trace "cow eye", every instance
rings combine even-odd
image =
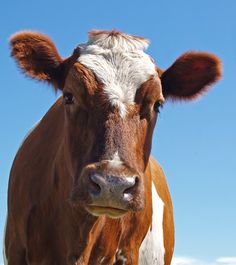
[[[154,105],[153,106],[154,111],[157,113],[161,112],[160,111],[160,108],[164,107],[163,106],[162,102],[160,101],[156,101]]]
[[[66,105],[74,103],[73,102],[73,97],[72,93],[68,92],[64,92],[63,94],[64,102]]]

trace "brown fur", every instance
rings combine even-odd
[[[158,115],[153,108],[155,102],[164,102],[161,90],[160,80],[153,76],[139,88],[135,98],[135,104],[128,107],[128,114],[122,119],[116,109],[109,102],[103,92],[103,84],[99,83],[91,71],[76,61],[80,51],[77,47],[72,55],[63,61],[51,40],[46,36],[39,33],[21,32],[11,38],[12,55],[25,73],[34,79],[46,81],[68,93],[73,93],[73,104],[64,104],[62,97],[54,104],[38,125],[26,139],[17,154],[11,170],[8,194],[8,215],[5,244],[8,265],[82,265],[122,265],[118,250],[127,258],[125,265],[137,265],[140,246],[152,222],[152,207],[151,186],[153,182],[164,205],[163,227],[165,252],[165,265],[170,265],[174,244],[174,228],[172,204],[165,177],[159,165],[150,156],[153,129]],[[162,90],[165,96],[180,99],[192,99],[205,91],[207,87],[220,77],[220,62],[215,56],[204,53],[188,53],[180,57],[165,73],[158,69],[162,84]],[[105,176],[113,175],[121,179],[135,175],[137,182],[130,193],[132,197],[125,209],[126,214],[117,219],[111,219],[104,215],[97,217],[87,211],[87,207],[93,202],[88,190],[93,184],[88,176],[92,171]],[[123,163],[121,167],[110,167],[109,162],[117,149]],[[115,37],[120,33],[112,31],[111,35]],[[108,202],[104,201],[104,206],[110,206]]]
[[[90,216],[83,209],[75,207],[68,200],[71,189],[73,185],[72,178],[68,177],[68,171],[63,149],[63,132],[64,122],[63,113],[64,109],[62,99],[59,99],[42,120],[35,130],[30,134],[16,156],[11,173],[9,185],[9,197],[8,220],[6,235],[6,253],[10,265],[19,264],[19,259],[26,259],[29,264],[66,264],[67,260],[83,260],[82,264],[96,265],[100,259],[105,256],[107,264],[114,264],[117,248],[121,248],[128,259],[127,264],[138,264],[138,250],[151,222],[151,199],[150,194],[152,173],[157,185],[157,189],[166,205],[166,211],[172,216],[171,204],[167,201],[168,189],[162,176],[156,172],[151,173],[156,167],[153,161],[148,166],[145,173],[146,185],[145,195],[146,205],[143,211],[136,213],[130,213],[119,219],[111,219],[104,217],[97,218]],[[170,250],[166,249],[169,260],[173,245],[172,241]],[[173,231],[173,224],[169,224]],[[17,244],[17,248],[13,247]]]
[[[38,80],[42,80],[47,81],[53,84],[55,88],[62,88],[63,86],[66,75],[71,65],[73,65],[79,56],[79,48],[75,49],[72,56],[63,61],[58,53],[56,48],[54,44],[51,39],[47,36],[40,33],[25,31],[18,33],[11,37],[10,42],[12,49],[11,54],[15,59],[22,70],[29,76]]]
[[[210,86],[215,82],[221,78],[221,63],[219,59],[214,55],[209,53],[199,52],[187,52],[178,58],[172,66],[165,71],[161,76],[162,83],[164,96],[168,98],[177,99],[187,100],[194,99],[200,96],[207,91]]]

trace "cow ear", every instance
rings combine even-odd
[[[18,65],[23,71],[26,75],[38,80],[50,82],[56,88],[62,88],[62,84],[65,77],[65,73],[67,66],[74,62],[78,57],[78,50],[70,57],[64,60],[60,57],[54,44],[51,39],[47,36],[43,34],[35,32],[30,32],[26,31],[17,33],[10,38],[11,54],[15,59]]]
[[[199,52],[189,52],[184,54],[177,59],[172,66],[162,73],[161,77],[163,93],[166,98],[170,98],[180,100],[190,100],[196,98],[208,90],[209,86],[221,78],[221,63],[219,59],[215,55],[207,53]]]

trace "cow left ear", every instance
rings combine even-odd
[[[178,100],[190,100],[196,98],[208,90],[209,86],[221,78],[222,71],[221,66],[221,62],[219,58],[214,55],[209,53],[199,52],[188,52],[179,57],[174,63],[174,64],[161,74],[161,80],[162,84],[163,94],[166,99],[170,98]]]

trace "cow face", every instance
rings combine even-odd
[[[97,216],[105,214],[111,217],[119,217],[129,211],[138,211],[143,209],[145,204],[145,191],[150,188],[150,180],[145,179],[144,175],[151,149],[152,135],[159,109],[167,98],[190,100],[194,98],[206,90],[206,88],[220,77],[220,62],[215,56],[207,53],[187,53],[181,56],[170,68],[163,72],[157,69],[152,60],[143,50],[147,47],[148,43],[145,39],[116,32],[108,32],[101,31],[90,33],[89,41],[75,50],[72,56],[64,60],[59,56],[54,45],[49,38],[41,34],[26,32],[16,34],[11,40],[13,55],[22,69],[31,77],[41,80],[46,80],[62,90],[63,94],[65,114],[65,146],[68,170],[74,181],[71,197],[74,204],[81,205],[90,213]]]

